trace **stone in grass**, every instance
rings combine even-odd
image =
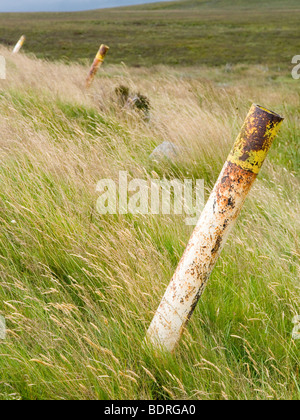
[[[150,111],[151,107],[150,105],[150,101],[147,96],[143,95],[140,93],[135,94],[131,94],[129,88],[123,85],[119,85],[115,90],[118,100],[119,104],[123,107],[127,107],[141,112],[145,121],[150,122]]]
[[[180,150],[178,146],[177,146],[173,143],[168,141],[164,141],[162,144],[155,148],[155,149],[150,156],[150,160],[151,159],[158,162],[162,161],[165,159],[172,161],[174,161],[178,159],[180,155]]]

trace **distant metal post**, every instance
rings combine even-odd
[[[183,256],[150,326],[147,335],[146,341],[151,343],[156,347],[172,352],[179,341],[186,325],[192,314],[203,292],[212,271],[240,212],[247,196],[257,176],[283,120],[279,115],[260,106],[253,105],[250,110],[240,134],[226,162],[194,231]]]
[[[23,45],[26,39],[26,38],[23,34],[14,48],[13,50],[13,54],[15,54],[19,52]]]
[[[88,75],[86,82],[86,87],[89,88],[99,68],[102,64],[104,61],[105,56],[109,49],[109,47],[105,45],[101,45],[95,58]]]

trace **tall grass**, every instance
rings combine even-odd
[[[297,150],[299,139],[299,84],[261,67],[204,68],[178,69],[159,67],[148,70],[114,66],[103,68],[89,93],[83,89],[87,67],[48,63],[21,55],[13,57],[2,47],[0,53],[8,58],[7,81],[1,81],[0,118],[0,198],[0,313],[6,318],[8,330],[7,339],[0,342],[0,399],[300,399],[299,363],[300,357],[300,341],[292,341],[293,316],[299,313],[299,158]],[[192,229],[184,224],[184,216],[102,216],[96,213],[96,183],[103,178],[118,179],[119,170],[127,170],[132,177],[180,177],[205,178],[207,195],[219,173],[251,103],[257,102],[287,116],[283,128],[255,185],[177,352],[173,356],[156,355],[141,345],[146,330],[188,241]],[[119,106],[114,95],[115,87],[122,84],[147,95],[152,102],[151,123],[144,122],[139,114]],[[165,139],[185,148],[186,158],[170,167],[155,165],[149,160],[150,152]]]

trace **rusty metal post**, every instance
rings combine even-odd
[[[105,45],[101,45],[95,58],[88,75],[86,82],[86,87],[89,88],[100,66],[103,64],[105,56],[109,49],[109,47]]]
[[[205,288],[212,271],[241,210],[245,200],[257,176],[283,120],[279,115],[260,106],[253,105],[250,110],[240,134],[225,164],[188,244],[184,254],[163,298],[147,333],[146,342],[163,349],[172,352],[178,343],[186,325],[192,314]]]
[[[13,50],[13,54],[15,54],[19,52],[23,45],[26,39],[27,38],[23,35],[22,35],[18,42],[15,46]]]

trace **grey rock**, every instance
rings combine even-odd
[[[172,161],[177,160],[180,155],[180,151],[179,147],[174,144],[174,143],[166,141],[165,140],[162,144],[155,148],[155,149],[150,156],[150,159],[157,161],[161,161],[165,159]]]

